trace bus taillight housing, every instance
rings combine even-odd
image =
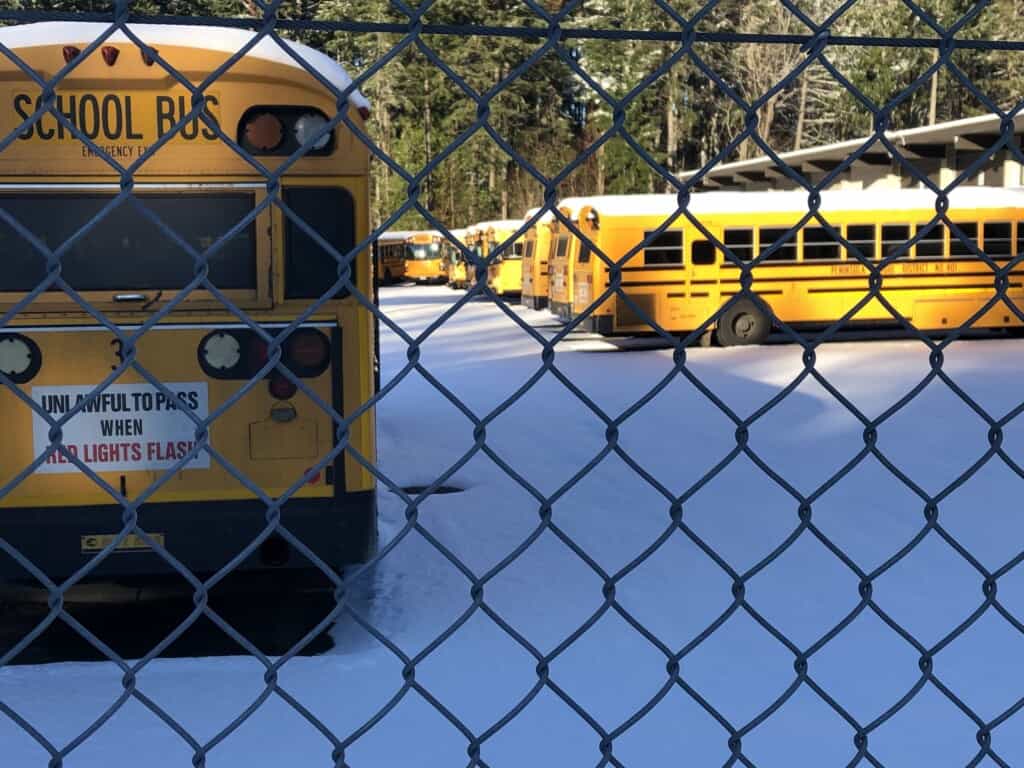
[[[225,380],[246,380],[255,377],[266,366],[269,359],[267,342],[259,335],[248,329],[218,329],[208,334],[200,341],[197,351],[198,361],[203,372],[211,378]],[[328,337],[317,328],[300,327],[290,332],[281,344],[281,364],[299,378],[316,378],[325,372],[330,365],[331,347]],[[276,369],[266,374],[264,378],[282,375]]]

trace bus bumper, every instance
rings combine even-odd
[[[606,336],[610,336],[614,334],[613,316],[609,315],[587,315],[582,321],[579,327],[588,332],[595,333]]]
[[[258,500],[206,502],[175,502],[144,505],[139,509],[139,525],[148,533],[162,536],[165,549],[193,573],[201,577],[216,572],[254,540],[266,526],[266,507]],[[0,536],[53,580],[62,582],[96,556],[95,547],[104,543],[103,536],[118,533],[123,510],[117,506],[0,509]],[[281,523],[291,534],[334,569],[368,560],[376,550],[376,500],[375,491],[351,492],[342,498],[294,499],[281,506]],[[114,551],[84,578],[88,581],[115,580],[122,577],[161,576],[176,572],[159,554],[143,549]],[[314,567],[304,555],[285,546],[283,553],[279,541],[257,549],[236,567],[235,571],[298,569]],[[34,576],[5,552],[0,550],[0,581],[38,585]]]
[[[531,309],[540,310],[547,308],[548,302],[547,296],[536,296],[523,294],[521,298],[521,304]]]

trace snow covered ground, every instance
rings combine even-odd
[[[855,729],[805,683],[770,718],[758,720],[796,682],[795,653],[744,610],[733,610],[733,577],[671,523],[671,502],[615,453],[574,483],[574,476],[607,446],[606,425],[549,373],[487,424],[486,444],[540,495],[557,494],[550,516],[561,537],[546,529],[514,561],[498,568],[541,524],[541,503],[488,457],[474,449],[474,424],[415,371],[398,384],[379,409],[380,458],[384,472],[401,486],[427,485],[458,464],[448,483],[465,492],[431,497],[419,507],[419,524],[484,583],[484,604],[541,654],[555,654],[539,692],[537,659],[481,610],[472,611],[471,580],[415,530],[403,538],[361,586],[361,603],[370,621],[410,658],[419,656],[414,680],[482,743],[479,756],[489,766],[592,766],[601,763],[601,729],[613,734],[616,765],[722,765],[730,760],[729,731],[696,700],[697,695],[742,734],[742,754],[755,766],[840,766],[856,758]],[[865,728],[890,711],[921,682],[920,651],[868,608],[823,646],[817,642],[860,606],[859,577],[808,530],[748,579],[744,597],[761,618],[809,655],[808,678]],[[933,677],[986,722],[997,719],[1024,697],[1024,635],[992,608],[950,643],[942,641],[985,603],[982,573],[934,531],[872,582],[873,601],[923,647],[934,648]],[[491,304],[476,301],[461,308],[422,348],[421,363],[478,417],[489,415],[541,368],[541,347]],[[691,383],[679,376],[620,426],[618,442],[629,458],[672,494],[683,494],[736,449],[735,425]],[[685,501],[682,520],[737,574],[748,574],[800,526],[799,501],[742,454]],[[403,689],[403,663],[356,625],[335,625],[333,651],[293,660],[280,671],[280,685],[341,738],[350,736]],[[924,501],[870,455],[811,502],[811,522],[867,574],[880,567],[919,535],[926,524]],[[769,468],[807,497],[864,449],[863,426],[810,377],[750,428],[749,445]],[[878,430],[878,447],[891,463],[928,494],[938,495],[988,452],[988,425],[941,381],[933,381]],[[264,691],[263,668],[251,658],[159,660],[140,672],[138,688],[205,744]],[[0,699],[62,748],[119,698],[122,673],[110,663],[71,663],[0,669]],[[984,568],[995,572],[1024,550],[1020,477],[996,456],[940,501],[938,522]],[[887,767],[967,765],[978,752],[978,725],[928,681],[908,704],[868,734],[868,750]],[[467,764],[469,738],[413,689],[392,710],[345,750],[347,766],[437,768]],[[816,368],[870,419],[884,413],[929,372],[928,350],[914,341],[831,343],[819,351]],[[613,419],[644,397],[673,367],[670,350],[619,351],[605,343],[566,342],[555,355],[556,367]],[[207,767],[334,765],[331,743],[278,696],[270,696],[248,721],[211,750]],[[689,349],[688,368],[741,418],[759,409],[804,369],[799,348],[777,345],[753,349]],[[139,703],[132,700],[70,755],[64,766],[190,766],[194,749]],[[1020,405],[1024,341],[957,342],[947,352],[943,370],[996,419]],[[414,336],[461,296],[445,288],[395,287],[381,292],[385,312]],[[46,766],[48,754],[9,720],[0,717],[0,749],[6,766]],[[1024,763],[1024,715],[1014,713],[993,730],[992,748],[1007,765]],[[998,578],[998,604],[1024,618],[1024,569],[1016,567]],[[381,527],[385,541],[403,530],[406,509],[395,494],[381,493]],[[389,333],[382,341],[383,381],[389,381],[406,363],[406,346]],[[712,625],[715,631],[681,660],[680,675],[694,695],[669,682],[665,649],[676,654]],[[1002,446],[1011,458],[1024,459],[1024,425],[1018,418],[1005,427]],[[514,308],[528,324],[551,325],[550,315]],[[615,579],[615,608],[606,608],[602,572]],[[493,736],[489,730],[528,697],[530,702]],[[434,638],[460,620],[456,634],[434,649]],[[558,694],[585,710],[590,723]]]

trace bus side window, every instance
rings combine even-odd
[[[789,230],[785,228],[760,228],[760,253],[762,254],[778,241],[783,241],[776,250],[765,258],[769,261],[795,261],[797,256],[796,249],[796,235],[792,235],[785,239]]]
[[[882,257],[888,257],[904,246],[910,238],[910,229],[909,225],[884,225],[882,228]],[[909,249],[905,249],[899,258],[909,258]]]
[[[591,254],[591,248],[589,242],[584,242],[581,244],[580,253],[578,259],[579,263],[589,263]]]
[[[851,248],[847,249],[847,258],[854,260],[858,259],[858,252],[862,258],[872,260],[878,257],[875,228],[874,224],[851,224],[846,227],[846,238]]]
[[[964,256],[973,257],[975,252],[950,228],[950,256]],[[974,222],[954,222],[956,228],[960,230],[968,242],[976,249],[978,248],[978,225]]]
[[[1006,260],[1012,256],[1011,250],[1012,238],[1010,222],[987,222],[983,224],[984,251],[990,258]]]
[[[1016,225],[1017,234],[1016,237],[1017,249],[1016,253],[1019,255],[1024,254],[1024,221],[1018,221]]]
[[[925,233],[916,244],[916,250],[917,258],[922,259],[926,259],[943,258],[944,254],[945,226],[940,224],[936,224],[929,229],[927,225],[919,225],[916,229],[916,234]]]
[[[742,262],[748,262],[752,260],[753,256],[753,231],[750,229],[730,229],[726,228],[723,234],[723,244]]]
[[[691,259],[692,265],[712,265],[716,263],[716,250],[712,244],[706,240],[696,240],[692,242]]]
[[[803,231],[804,244],[803,249],[803,257],[804,261],[815,260],[840,260],[840,255],[839,245],[835,240],[830,232],[824,227],[805,227]]]
[[[683,234],[681,230],[663,232],[644,248],[644,266],[656,266],[676,264],[683,265]],[[644,240],[651,236],[652,231],[644,232]]]

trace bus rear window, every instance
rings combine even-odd
[[[284,188],[284,201],[291,211],[344,258],[355,245],[355,215],[353,198],[346,190],[338,188]],[[327,292],[338,280],[339,263],[336,258],[290,218],[285,215],[285,298],[318,298]],[[349,294],[348,288],[341,288],[331,298],[341,298]]]
[[[124,200],[106,214],[61,256],[61,276],[76,291],[175,290],[184,288],[194,278],[194,258],[139,210],[132,200]],[[254,206],[253,194],[138,194],[138,200],[185,242],[202,253],[249,214]],[[0,207],[54,251],[102,212],[113,196],[98,194],[26,194],[0,196]],[[210,282],[221,290],[256,290],[256,249],[255,226],[252,222],[208,257]],[[46,278],[45,257],[4,220],[0,219],[0,252],[4,261],[0,276],[0,291],[29,292]]]

